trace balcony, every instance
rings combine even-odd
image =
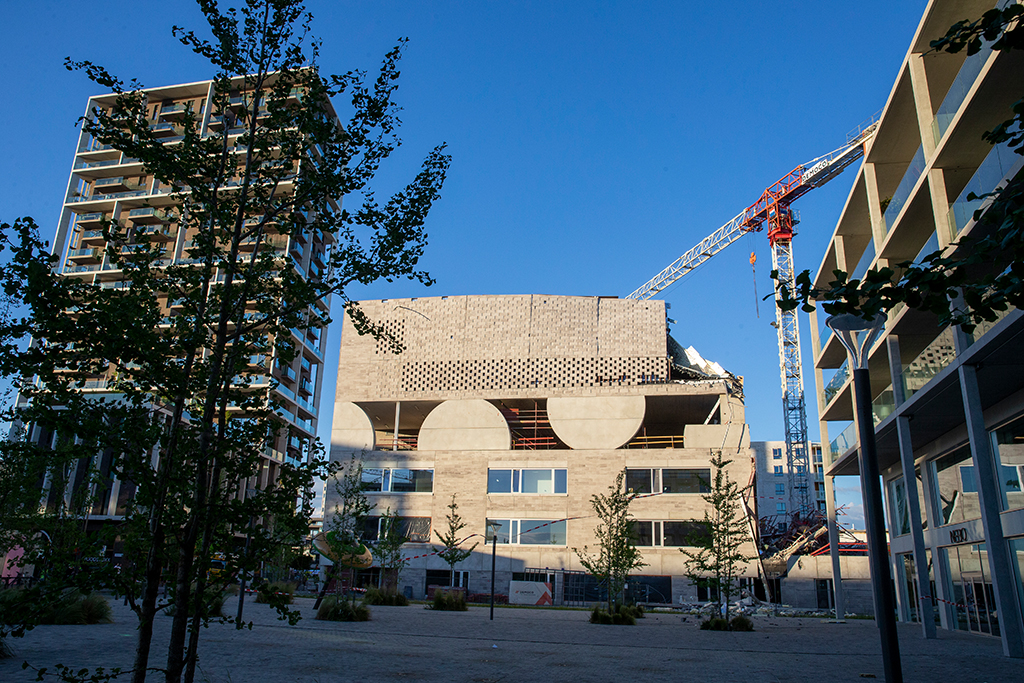
[[[881,394],[872,401],[872,412],[873,424],[877,425],[889,416],[895,410],[894,392],[890,384]]]
[[[101,178],[96,180],[93,184],[93,194],[107,194],[113,192],[128,191],[141,189],[142,185],[136,181],[131,180],[122,176],[117,177]]]
[[[77,160],[74,166],[74,170],[85,170],[96,169],[111,166],[120,165],[122,161],[118,158],[112,159],[104,159],[87,161],[83,160]]]
[[[175,125],[169,122],[160,121],[150,125],[150,130],[157,138],[164,138],[175,137],[180,137],[180,134]]]
[[[843,362],[829,382],[824,388],[822,405],[827,406],[847,382],[850,377],[848,360]]]
[[[312,395],[314,389],[314,385],[307,379],[302,379],[300,383],[299,389],[300,393],[307,396]]]
[[[178,103],[161,107],[159,115],[160,119],[175,120],[182,118],[184,115],[190,108],[187,103]]]
[[[88,230],[80,233],[79,238],[79,244],[82,245],[101,246],[106,244],[106,241],[101,230]]]
[[[68,251],[67,260],[77,264],[92,263],[100,263],[103,259],[103,250],[98,248],[81,248]]]
[[[834,462],[857,444],[858,437],[856,427],[856,423],[851,423],[834,439],[830,442],[828,451],[830,464]]]
[[[925,165],[923,146],[919,146],[901,180],[889,201],[883,215],[883,227],[886,233],[891,230],[924,169]]]
[[[956,356],[954,341],[954,334],[952,328],[946,328],[912,361],[904,367],[901,373],[901,380],[904,386],[905,397],[908,399],[913,395],[924,388],[928,383],[954,360]]]
[[[102,212],[91,212],[78,215],[75,222],[77,226],[81,227],[92,226],[99,226],[105,218],[105,214]]]
[[[933,138],[936,146],[938,145],[980,73],[991,52],[991,43],[983,43],[982,49],[978,53],[966,58],[942,102],[937,110],[932,123]]]
[[[1024,164],[1024,158],[1008,148],[1007,144],[996,146],[991,150],[958,197],[951,205],[947,215],[951,241],[955,241],[961,230],[973,219],[975,212],[986,205],[986,200],[976,197],[993,191],[1002,184],[1004,180],[1016,174]]]
[[[145,236],[154,241],[173,241],[176,237],[177,233],[171,229],[169,225],[163,224],[156,224],[154,225],[143,225],[136,228],[135,233],[138,236]]]
[[[131,209],[128,213],[128,218],[136,225],[169,222],[175,220],[174,215],[168,211],[151,207]]]

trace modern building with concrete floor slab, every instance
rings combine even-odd
[[[626,486],[643,494],[630,506],[646,565],[629,584],[632,599],[661,603],[693,602],[710,597],[685,578],[683,547],[707,505],[701,496],[711,478],[710,457],[720,450],[731,460],[728,475],[745,487],[751,478],[750,438],[744,419],[742,378],[715,372],[713,363],[700,366],[667,335],[665,302],[596,297],[525,295],[521,296],[459,296],[359,302],[362,310],[404,347],[397,354],[386,341],[359,335],[348,318],[343,329],[331,448],[333,460],[363,457],[364,485],[378,515],[389,507],[402,517],[409,563],[402,573],[400,588],[418,599],[433,585],[449,585],[449,567],[433,553],[453,495],[466,522],[466,547],[479,543],[470,558],[459,565],[456,583],[472,593],[489,593],[491,576],[490,520],[498,523],[496,591],[507,596],[514,580],[547,583],[552,594],[538,597],[556,604],[580,604],[598,599],[599,589],[584,574],[573,549],[595,545],[591,495],[607,492],[620,471],[626,469]],[[328,485],[326,519],[328,527],[336,497]],[[750,581],[757,575],[753,564],[747,570]],[[377,533],[372,520],[367,535]]]
[[[900,307],[890,312],[882,335],[869,351],[874,430],[887,505],[890,559],[895,571],[899,619],[920,622],[925,635],[934,635],[935,625],[1001,639],[1005,654],[1024,658],[1024,584],[1024,495],[1021,488],[1024,454],[1024,313],[1011,307],[996,322],[979,325],[972,333],[942,325],[933,313]],[[1024,84],[1024,50],[993,51],[988,43],[974,55],[931,52],[930,44],[961,19],[976,19],[996,4],[991,0],[933,0],[927,7],[902,64],[843,211],[813,282],[818,288],[827,285],[838,267],[859,280],[870,267],[890,267],[940,251],[947,257],[967,253],[970,239],[984,236],[991,227],[973,217],[989,208],[990,200],[979,198],[1021,175],[1024,158],[1005,145],[991,146],[981,135],[1009,118]],[[818,405],[825,450],[826,476],[857,474],[860,455],[850,374],[843,346],[825,325],[827,314],[820,309],[811,315]],[[1009,264],[992,263],[996,274]]]

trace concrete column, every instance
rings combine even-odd
[[[839,539],[834,492],[834,478],[826,474],[824,477],[826,497],[826,508],[830,554],[832,569],[833,588],[836,613],[836,620],[843,620],[845,616],[845,597],[842,582],[839,548]],[[823,443],[823,448],[829,447]]]
[[[918,606],[925,638],[930,639],[937,638],[931,601],[920,597],[927,593],[929,588],[921,509],[916,480],[909,418],[905,416],[897,416],[897,432],[903,478],[906,494],[912,539],[916,578],[919,586],[919,602]],[[897,410],[906,400],[902,377],[902,366],[898,336],[890,335],[886,340],[895,405]]]
[[[956,630],[956,620],[950,604],[953,600],[948,588],[950,584],[950,576],[947,564],[941,560],[942,551],[939,546],[933,544],[929,547],[932,553],[933,569],[936,584],[935,591],[935,597],[939,600],[938,609],[941,627],[948,630]],[[930,464],[926,464],[922,469],[922,479],[924,491],[924,505],[930,529],[936,529],[941,523],[941,511],[936,495],[937,484]]]
[[[997,469],[989,435],[985,428],[975,366],[963,364],[958,369],[960,378],[966,422],[978,488],[979,502],[991,575],[1000,624],[1001,638],[1005,656],[1024,659],[1024,626],[1021,622],[1021,611],[1016,599],[1016,580],[1008,545],[1004,537],[1000,516],[1001,498]]]
[[[394,423],[393,442],[392,451],[397,451],[398,449],[399,430],[400,412],[400,401],[396,401],[395,406],[395,414]]]

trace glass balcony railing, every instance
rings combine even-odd
[[[938,234],[933,232],[931,236],[922,247],[914,259],[914,263],[920,264],[925,257],[939,250]],[[889,318],[894,318],[896,314],[892,314]]]
[[[935,145],[938,145],[981,71],[991,52],[991,43],[985,43],[980,51],[965,60],[942,102],[937,110],[932,123],[932,129]]]
[[[895,191],[889,200],[883,215],[883,226],[886,233],[892,228],[918,179],[924,170],[925,164],[923,146],[919,146],[917,150]]]
[[[1018,172],[1024,163],[1024,157],[1011,150],[1006,143],[993,148],[968,182],[958,197],[951,205],[948,214],[948,221],[951,241],[955,241],[960,232],[973,218],[975,212],[982,207],[984,199],[967,199],[971,195],[983,195],[996,189],[1004,179]]]
[[[857,443],[857,438],[856,423],[851,422],[837,437],[830,442],[829,449],[830,463],[833,463]]]
[[[872,410],[873,424],[877,425],[889,416],[895,410],[894,392],[890,384],[881,394],[872,401]]]
[[[923,388],[937,375],[955,359],[954,334],[952,328],[946,328],[911,362],[902,369],[901,377],[904,387],[905,397],[908,399]]]
[[[850,280],[856,279],[859,280],[863,278],[872,262],[874,261],[876,252],[875,249],[874,240],[869,238],[867,245],[864,252],[858,262],[856,266],[849,276]]]
[[[848,365],[848,361],[844,361],[835,374],[824,388],[823,393],[823,405],[828,405],[838,392],[839,392],[849,379],[850,375]]]

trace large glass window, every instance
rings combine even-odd
[[[709,531],[705,523],[698,521],[663,521],[664,545],[668,547],[684,547],[693,546],[701,543],[709,538]]]
[[[980,511],[976,487],[973,483],[973,472],[963,473],[964,466],[969,467],[973,464],[969,446],[966,445],[930,463],[937,485],[937,502],[941,516],[938,526],[980,518]],[[968,477],[967,487],[975,491],[965,491],[963,475]]]
[[[1022,480],[1024,480],[1024,418],[1020,418],[1009,425],[996,431],[993,439],[995,452],[1000,469],[1000,486],[1002,493],[1003,510],[1024,508],[1024,492],[1022,492]]]
[[[362,475],[362,490],[368,492],[415,493],[432,493],[433,470],[429,469],[368,468],[364,468]]]
[[[648,494],[657,492],[671,494],[705,493],[709,491],[710,469],[627,469],[626,476],[626,488],[640,494]]]
[[[430,543],[431,517],[398,517],[398,533],[405,538],[406,542],[419,543]],[[380,537],[380,525],[381,519],[378,515],[365,518],[363,540],[370,541],[377,541]]]
[[[566,520],[533,520],[529,519],[497,520],[487,519],[486,524],[486,530],[485,539],[487,543],[492,542],[493,534],[491,527],[492,523],[499,525],[497,532],[497,540],[498,544],[541,545],[549,545],[562,546],[566,545]]]
[[[567,469],[488,469],[488,493],[556,494],[565,494],[567,490]]]

